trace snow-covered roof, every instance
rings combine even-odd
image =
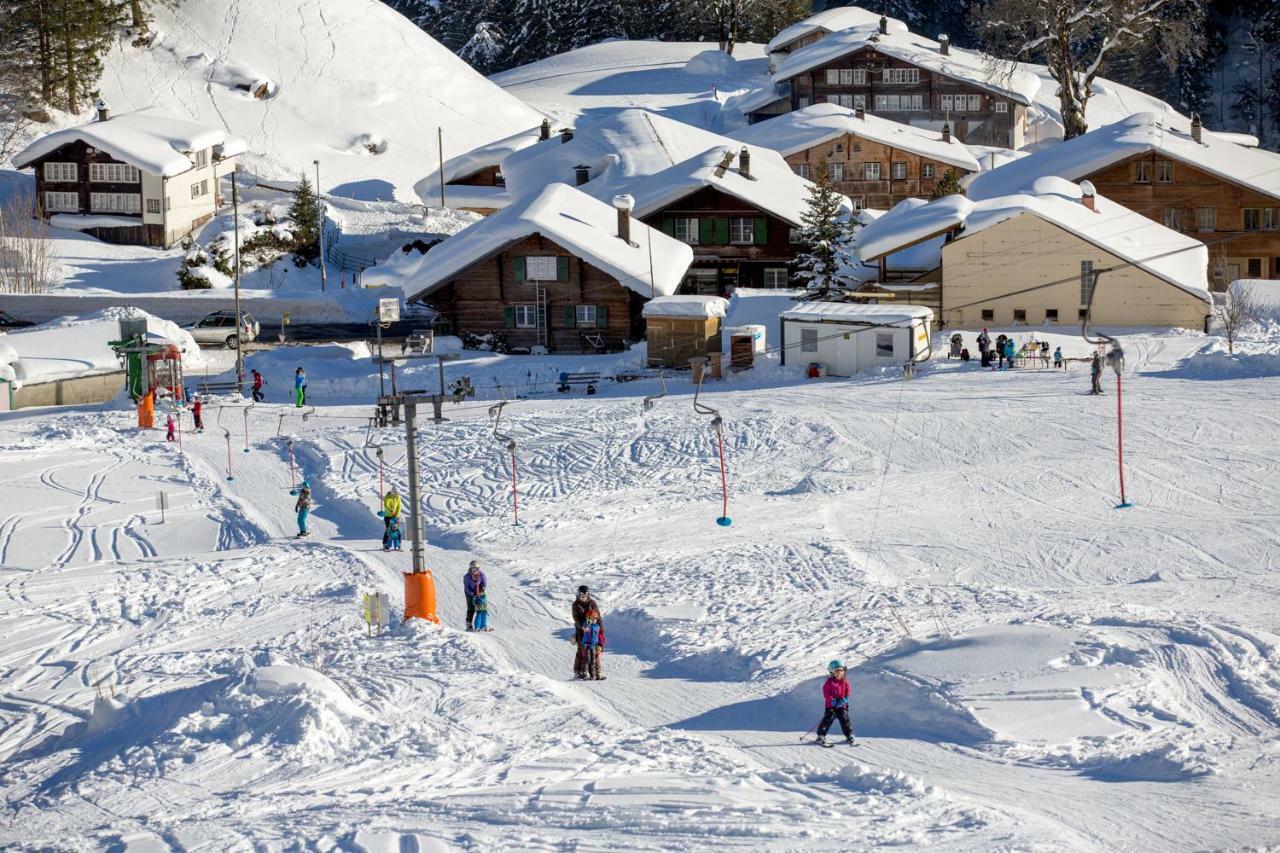
[[[939,132],[904,124],[866,113],[861,118],[851,109],[827,103],[813,105],[759,122],[728,134],[733,139],[773,149],[786,157],[846,134],[873,141],[972,172],[978,171],[979,163],[968,149],[955,138],[944,142]]]
[[[647,301],[641,315],[647,318],[652,317],[699,318],[726,317],[728,300],[718,296],[690,295],[681,295],[661,296]]]
[[[771,53],[783,49],[793,42],[819,30],[829,33],[834,33],[854,26],[878,26],[880,14],[855,6],[846,6],[825,10],[784,28],[767,43],[766,50]],[[900,20],[888,18],[888,28],[892,31],[907,31],[907,25]]]
[[[783,319],[816,321],[831,320],[856,324],[877,325],[908,325],[917,320],[932,320],[933,312],[929,307],[915,305],[865,304],[846,302],[818,302],[798,303],[780,314]]]
[[[534,127],[494,141],[448,159],[444,164],[443,170],[446,183],[466,178],[489,167],[500,166],[507,157],[513,153],[533,145],[539,141],[540,128]],[[440,173],[438,169],[420,181],[419,195],[430,194],[433,187],[438,189]]]
[[[866,261],[910,247],[954,229],[959,229],[957,240],[1022,214],[1034,215],[1202,299],[1210,301],[1207,279],[1208,249],[1202,242],[1165,226],[1097,194],[1093,211],[1082,203],[1080,186],[1062,178],[1047,177],[1037,180],[1025,192],[975,201],[956,194],[913,208],[888,214],[860,230],[857,237],[860,256]]]
[[[643,296],[674,294],[693,258],[691,247],[632,218],[630,243],[617,237],[617,211],[611,206],[563,183],[551,183],[536,195],[513,201],[508,207],[466,228],[427,251],[417,272],[406,275],[404,287],[410,299],[417,299],[460,275],[469,267],[495,254],[506,246],[536,233],[542,236],[617,279],[623,285]]]
[[[795,174],[779,153],[770,149],[747,146],[751,157],[749,177],[743,177],[738,164],[741,144],[709,150],[674,165],[663,171],[630,184],[627,189],[636,199],[635,216],[646,217],[707,186],[741,200],[794,226],[801,226],[801,217],[807,205],[811,183]],[[725,169],[719,168],[726,158],[730,161]]]
[[[1280,154],[1240,145],[1207,131],[1202,132],[1199,144],[1191,138],[1189,123],[1140,112],[1113,124],[1103,126],[1075,138],[1047,147],[974,178],[966,191],[971,198],[980,199],[1026,191],[1036,180],[1046,176],[1058,176],[1074,182],[1135,155],[1151,152],[1182,162],[1231,182],[1280,199]]]
[[[244,140],[229,136],[224,129],[168,114],[153,106],[135,111],[113,115],[107,121],[96,121],[50,133],[37,139],[14,158],[15,167],[23,168],[69,143],[79,141],[105,152],[117,160],[134,166],[152,175],[170,177],[190,170],[194,165],[189,153],[213,147],[217,156],[232,156],[245,150]]]
[[[1040,88],[1040,78],[1019,68],[1007,74],[993,72],[987,57],[983,54],[951,45],[948,54],[944,56],[937,41],[902,30],[891,29],[887,34],[880,33],[877,26],[861,25],[832,34],[815,43],[799,49],[787,56],[774,74],[775,83],[784,81],[866,47],[874,48],[878,52],[953,79],[961,80],[1012,99],[1023,104],[1031,104]]]
[[[726,99],[725,108],[731,107],[744,115],[754,112],[783,99],[790,100],[790,95],[786,84],[773,84],[771,81],[769,85],[753,89],[739,95],[732,96]]]

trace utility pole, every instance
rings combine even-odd
[[[417,404],[414,398],[408,397],[403,401],[405,427],[410,509],[408,522],[411,545],[412,570],[415,575],[424,571],[424,556],[421,532],[418,459],[417,454]]]
[[[445,198],[445,183],[443,149],[443,135],[442,126],[438,126],[438,160],[439,166],[438,171],[439,175],[441,207],[446,207]]]
[[[324,225],[324,207],[321,199],[319,161],[313,160],[316,175],[315,188],[316,201],[319,219],[318,228],[319,252],[322,292],[326,290],[327,274],[325,254]]]
[[[236,385],[238,394],[243,395],[244,365],[243,357],[244,337],[244,323],[240,300],[240,269],[241,265],[240,254],[238,203],[238,196],[236,176],[238,168],[231,173],[231,183],[233,211],[234,273],[234,307],[236,330]]]

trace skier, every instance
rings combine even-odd
[[[175,431],[175,422],[173,414],[169,413],[166,418],[166,427],[167,429],[166,440],[172,442],[176,440]]]
[[[580,585],[577,591],[577,596],[573,602],[571,610],[574,626],[573,642],[576,644],[580,643],[583,629],[587,619],[587,614],[592,611],[599,613],[599,606],[590,594],[588,586]]]
[[[1093,355],[1090,368],[1091,384],[1090,395],[1099,395],[1103,393],[1100,383],[1100,378],[1102,373],[1103,363],[1102,357],[1100,353],[1095,351]]]
[[[193,403],[192,410],[195,428],[197,432],[203,432],[204,427],[202,417],[202,402],[200,397],[196,396]]]
[[[995,369],[1004,369],[1005,351],[1005,345],[1007,341],[1007,337],[1002,334],[996,338],[993,356],[996,361]]]
[[[252,397],[255,402],[263,402],[264,398],[264,394],[262,390],[264,383],[264,379],[258,370],[251,370],[252,378]]]
[[[1040,354],[1042,362],[1046,368],[1049,364],[1049,352],[1050,346],[1048,341],[1042,341],[1040,347]]]
[[[986,367],[990,365],[990,357],[989,353],[991,342],[988,330],[985,326],[982,332],[977,338],[977,341],[980,353],[981,366]]]
[[[473,624],[476,613],[474,604],[474,600],[479,588],[487,586],[487,578],[480,568],[478,561],[472,560],[469,565],[468,571],[463,577],[464,594],[467,604],[466,622],[468,631],[475,630]]]
[[[476,592],[471,601],[471,607],[474,612],[474,625],[473,630],[478,632],[482,631],[486,632],[493,631],[488,626],[488,613],[486,587],[481,583],[476,587]]]
[[[579,680],[606,680],[601,671],[603,650],[606,642],[603,624],[599,612],[593,609],[587,612],[586,619],[582,629],[582,636],[578,646],[578,654],[575,660],[575,677]]]
[[[305,373],[302,367],[297,367],[295,374],[295,390],[296,400],[295,407],[301,407],[305,404],[306,396],[306,378]]]
[[[1055,348],[1053,355],[1053,365],[1055,369],[1061,368],[1065,368],[1061,348],[1060,346]]]
[[[957,332],[951,335],[949,340],[950,344],[948,355],[948,359],[960,357],[963,347],[963,339],[961,334]]]
[[[846,678],[846,670],[841,660],[831,660],[828,669],[829,675],[823,686],[822,690],[825,701],[825,710],[821,721],[817,728],[817,744],[827,747],[826,736],[834,720],[839,720],[847,744],[854,745],[853,731],[849,716],[849,707],[850,685]]]
[[[1004,354],[1007,361],[1007,367],[1010,369],[1015,368],[1016,350],[1015,344],[1012,338],[1008,338],[1005,342],[1004,349]]]
[[[297,538],[309,537],[309,532],[307,528],[307,523],[311,506],[311,492],[308,482],[304,480],[299,487],[298,495],[295,507],[297,514],[297,522],[299,530]]]
[[[402,503],[400,495],[393,485],[388,491],[384,497],[382,510],[384,519],[383,551],[391,550],[394,544],[395,549],[399,551],[399,519],[402,509]]]

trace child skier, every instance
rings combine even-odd
[[[825,704],[825,711],[821,721],[817,728],[817,744],[827,746],[826,735],[832,725],[834,719],[838,719],[847,744],[854,745],[853,731],[849,716],[849,704],[850,686],[846,678],[846,670],[841,660],[831,660],[828,670],[829,675],[822,688]]]
[[[175,431],[175,421],[172,413],[169,413],[166,418],[166,427],[167,429],[166,440],[172,442],[176,440]]]
[[[475,613],[473,623],[473,631],[493,631],[488,627],[487,620],[488,613],[486,588],[484,584],[479,584],[472,602]]]
[[[1062,368],[1064,367],[1064,365],[1062,353],[1060,345],[1054,350],[1053,357],[1054,362],[1053,365],[1055,369]]]
[[[200,396],[195,396],[192,408],[195,430],[202,433],[204,428],[202,417],[202,402]]]
[[[310,535],[307,526],[308,518],[311,506],[311,492],[308,482],[304,480],[299,487],[298,495],[295,507],[297,514],[297,522],[299,531],[296,538],[302,538]]]
[[[301,407],[305,404],[306,392],[306,378],[305,373],[302,367],[297,367],[295,374],[295,383],[296,407]]]
[[[264,379],[258,370],[251,370],[252,378],[252,397],[255,402],[263,402],[264,398],[264,393],[262,389],[264,384]]]
[[[384,551],[400,549],[399,519],[402,509],[402,499],[393,485],[388,491],[384,497],[382,509],[382,514],[384,518],[384,526],[383,547]]]
[[[575,665],[576,677],[580,680],[606,680],[601,671],[602,654],[605,643],[605,635],[599,612],[592,609],[587,615],[587,619],[583,627],[579,650],[578,660]]]

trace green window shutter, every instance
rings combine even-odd
[[[521,256],[514,257],[515,280],[518,282],[522,282],[526,280],[526,264],[525,257]]]
[[[703,245],[710,245],[715,243],[714,224],[712,219],[704,217],[698,220],[699,238],[699,243]]]
[[[729,222],[728,218],[714,218],[715,236],[714,244],[721,245],[727,245],[730,243]]]
[[[514,328],[516,324],[516,310],[514,306],[508,306],[503,308],[503,322],[505,328]]]
[[[596,307],[596,328],[607,328],[608,324],[608,310],[607,306],[601,305]]]
[[[576,306],[572,305],[566,305],[564,308],[564,323],[566,327],[571,328],[576,327]]]
[[[565,282],[569,280],[569,258],[566,256],[557,256],[557,280],[561,282]]]
[[[668,216],[661,216],[661,231],[669,236],[674,236],[674,217]]]
[[[767,243],[768,239],[768,222],[766,218],[762,217],[754,218],[754,226],[753,243],[756,245],[763,245]]]

